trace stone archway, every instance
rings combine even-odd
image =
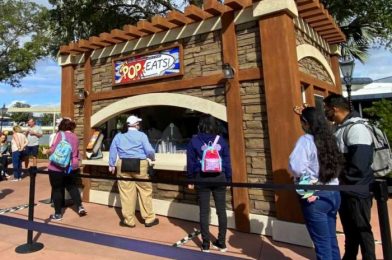
[[[129,110],[151,106],[172,106],[185,108],[194,110],[211,115],[227,123],[226,106],[204,99],[183,94],[167,93],[153,93],[151,94],[146,94],[125,98],[106,107],[93,114],[91,118],[91,127],[96,127],[114,117]]]

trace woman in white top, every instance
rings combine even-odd
[[[11,144],[12,155],[13,171],[14,177],[13,181],[20,181],[22,176],[22,166],[23,152],[28,143],[28,141],[25,135],[21,133],[21,129],[20,126],[14,126],[13,129],[13,134]]]
[[[323,114],[314,107],[308,107],[299,112],[302,127],[305,132],[298,140],[289,158],[289,169],[300,184],[339,185],[338,177],[343,161],[330,127]],[[306,226],[314,244],[316,253],[317,259],[340,259],[340,254],[336,236],[336,217],[340,204],[340,195],[339,191],[334,191],[320,190],[322,191],[308,192],[299,192],[302,196],[300,200]]]

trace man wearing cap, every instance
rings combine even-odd
[[[117,176],[119,177],[145,179],[149,178],[148,173],[147,175],[148,164],[147,158],[154,160],[155,152],[148,140],[147,135],[140,131],[139,132],[141,119],[134,115],[132,115],[127,118],[128,131],[124,133],[118,133],[114,138],[110,147],[109,160],[109,171],[114,174],[115,170],[117,166]],[[145,222],[145,227],[151,227],[160,223],[154,214],[152,206],[152,183],[148,182],[118,181],[118,186],[122,208],[122,212],[124,220],[120,222],[120,226],[131,227],[135,227],[135,214],[136,202],[137,196],[139,201],[141,215]],[[140,159],[140,172],[122,172],[122,164],[127,158]]]

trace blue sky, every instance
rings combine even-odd
[[[61,69],[53,59],[48,58],[38,62],[36,66],[36,72],[26,77],[21,81],[22,87],[18,88],[12,88],[10,85],[0,84],[0,106],[5,103],[7,107],[18,101],[27,103],[33,106],[45,106],[60,105],[61,85]],[[373,80],[382,78],[392,76],[392,52],[381,48],[378,49],[371,49],[368,61],[364,64],[357,62],[356,63],[354,71],[354,77],[371,77]],[[50,8],[47,0],[35,0],[38,4],[43,4]]]

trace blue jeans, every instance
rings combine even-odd
[[[310,204],[306,199],[301,199],[301,205],[307,229],[314,244],[316,253],[317,259],[327,260],[334,259],[340,259],[340,253],[336,236],[336,218],[338,210],[339,209],[341,200],[340,193],[336,191],[318,191],[314,194],[320,198]]]
[[[22,176],[22,152],[20,151],[14,151],[16,152],[12,152],[12,156],[13,170],[14,178],[17,179],[21,178]]]

